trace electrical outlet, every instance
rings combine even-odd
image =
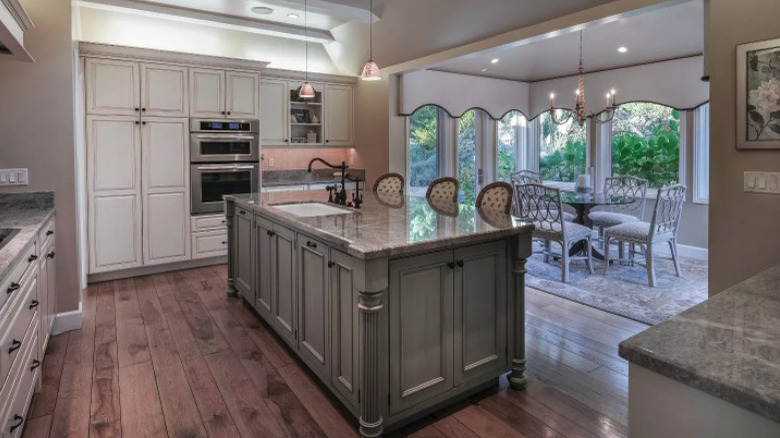
[[[28,168],[15,168],[13,169],[0,169],[0,186],[19,186],[28,185],[29,180],[28,175]]]
[[[780,194],[780,173],[772,172],[760,172],[748,171],[744,173],[744,192],[771,194]]]
[[[268,162],[268,166],[270,167],[274,167],[275,163],[275,162],[274,158],[269,158]]]

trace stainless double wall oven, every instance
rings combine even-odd
[[[249,193],[259,191],[260,169],[260,147],[257,120],[190,119],[191,202],[191,209],[193,214],[222,212],[223,208],[223,195]]]

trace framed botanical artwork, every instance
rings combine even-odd
[[[780,39],[764,41],[740,45],[737,46],[737,149],[780,149]]]

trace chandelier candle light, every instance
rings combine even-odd
[[[575,92],[576,96],[575,109],[573,113],[570,110],[565,118],[560,118],[556,115],[554,98],[556,97],[554,93],[550,93],[550,113],[551,119],[555,124],[560,125],[568,123],[574,113],[580,126],[584,125],[588,118],[592,118],[600,123],[605,123],[611,121],[614,117],[615,111],[617,107],[615,97],[617,92],[613,89],[606,94],[606,108],[600,113],[595,113],[585,108],[585,92],[584,83],[585,75],[583,57],[582,31],[580,31],[580,54],[577,78],[578,78],[578,86]],[[604,116],[600,116],[603,112]]]
[[[307,20],[308,16],[307,11],[307,0],[304,0],[304,13],[305,23],[304,27],[305,31],[305,45],[306,49],[305,62],[305,81],[303,85],[299,88],[298,93],[299,98],[304,99],[312,99],[316,97],[316,94],[313,88],[308,81],[308,48],[309,44],[308,35],[308,29]]]
[[[370,35],[369,58],[363,69],[361,76],[361,79],[365,81],[376,81],[382,78],[380,70],[376,63],[373,60],[373,23],[374,19],[373,12],[373,0],[370,0]]]

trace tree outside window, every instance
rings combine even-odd
[[[677,183],[679,178],[680,136],[679,127],[680,113],[672,108],[652,103],[628,103],[620,106],[616,111],[612,124],[612,174],[637,176],[648,180],[648,186],[655,188]]]
[[[476,118],[476,110],[469,110],[462,115],[458,120],[458,131],[457,156],[458,164],[458,178],[460,186],[460,202],[470,205],[474,203],[476,198],[476,153],[477,141]]]
[[[519,136],[522,128],[526,122],[525,117],[519,112],[513,111],[508,113],[501,119],[497,121],[498,159],[498,180],[509,182],[512,173],[518,171],[517,167],[521,144]]]
[[[409,182],[411,194],[423,194],[432,181],[439,176],[439,131],[438,127],[439,119],[439,109],[435,106],[429,105],[420,108],[413,113],[409,119]]]
[[[558,125],[553,122],[549,112],[540,115],[537,122],[540,128],[540,172],[543,180],[554,181],[574,182],[577,176],[585,173],[587,148],[586,129],[578,124],[575,117],[571,117],[565,124]],[[566,116],[566,111],[557,109],[556,118],[560,119]]]

